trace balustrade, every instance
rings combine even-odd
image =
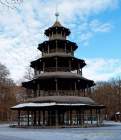
[[[85,96],[85,93],[81,91],[77,90],[73,91],[74,90],[57,90],[59,91],[51,90],[46,91],[42,90],[38,90],[35,92],[37,92],[36,96],[58,96],[56,95],[63,96]]]
[[[43,52],[42,55],[43,56],[56,55],[57,54],[64,55],[68,55],[71,56],[69,55],[74,56],[74,53],[72,52],[64,52],[56,51],[58,52],[52,51],[50,53],[46,52]]]

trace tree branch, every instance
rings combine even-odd
[[[21,3],[23,0],[0,0],[0,4],[12,9],[16,8],[16,5]]]

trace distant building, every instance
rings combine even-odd
[[[86,65],[85,60],[79,59],[74,56],[74,52],[78,47],[75,42],[68,41],[66,37],[70,35],[70,30],[61,25],[57,19],[51,28],[45,29],[45,35],[50,39],[38,45],[40,46],[38,48],[42,53],[42,57],[39,59],[31,62],[31,67],[34,69],[35,75],[33,80],[23,83],[23,87],[25,87],[28,91],[27,96],[28,94],[28,99],[23,103],[15,106],[10,109],[18,111],[17,124],[18,127],[81,127],[96,126],[94,125],[100,126],[102,122],[101,111],[104,107],[103,105],[100,105],[92,100],[91,98],[85,96],[91,92],[91,88],[95,85],[94,81],[84,78],[82,72],[83,67]]]

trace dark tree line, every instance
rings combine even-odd
[[[8,78],[9,74],[9,70],[3,65],[0,63],[0,121],[5,121],[9,119],[9,114],[10,110],[9,108],[14,105],[15,105],[16,101],[15,91],[14,89],[15,85],[13,81],[11,80],[13,79]]]
[[[120,78],[115,78],[117,79],[113,79],[107,82],[100,82],[96,83],[95,89],[94,90],[92,94],[91,93],[91,97],[99,103],[105,105],[106,107],[106,113],[105,111],[107,118],[108,119],[110,119],[108,120],[112,119],[112,118],[116,112],[121,112],[121,82]]]

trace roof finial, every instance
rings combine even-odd
[[[58,21],[59,14],[57,4],[56,5],[56,11],[55,15],[56,17],[56,21]]]

